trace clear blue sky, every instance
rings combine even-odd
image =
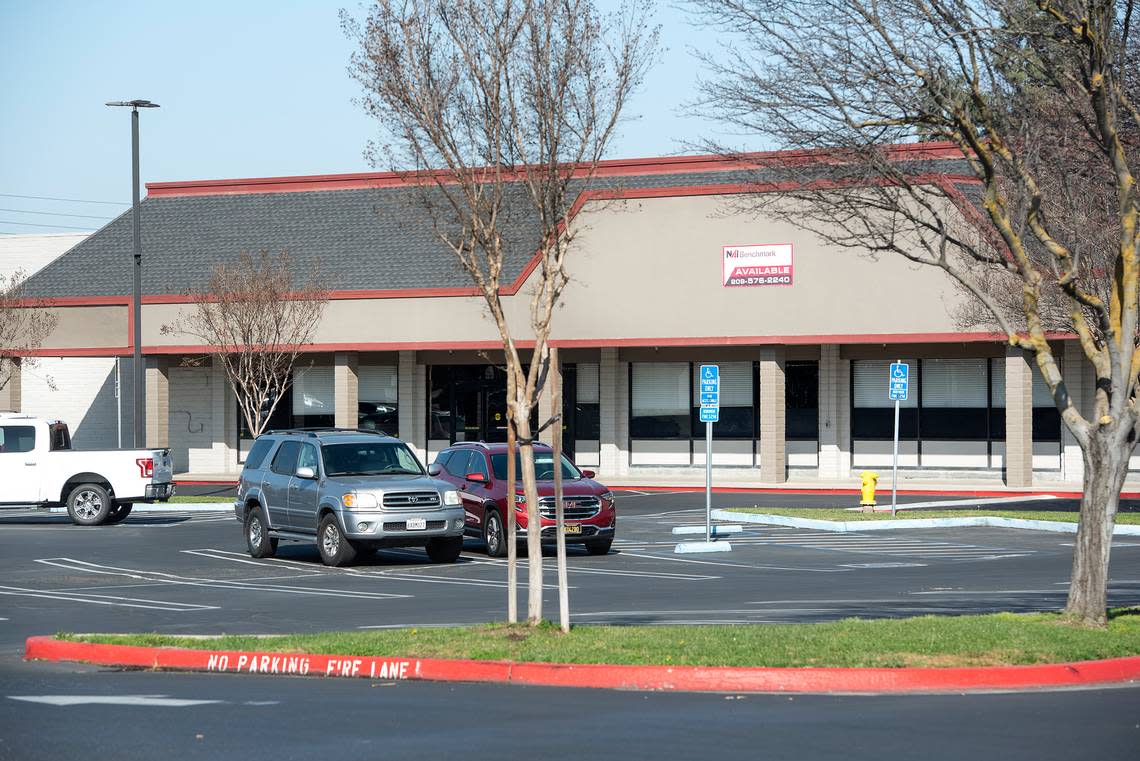
[[[163,107],[142,112],[142,182],[155,181],[369,171],[362,152],[377,128],[352,101],[359,89],[345,72],[352,47],[339,28],[338,9],[344,7],[360,15],[359,1],[201,0],[191,3],[118,1],[0,0],[0,209],[0,233],[64,232],[49,225],[97,228],[106,220],[24,213],[16,210],[111,217],[127,206],[67,203],[10,196],[42,196],[130,203],[130,110],[104,107],[104,101],[146,98]],[[698,66],[687,48],[716,45],[714,34],[693,28],[677,8],[662,3],[656,19],[662,26],[662,57],[626,113],[638,118],[625,126],[609,157],[669,156],[684,152],[684,143],[715,133],[715,124],[681,113],[682,104],[694,96]]]

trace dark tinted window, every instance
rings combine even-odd
[[[441,468],[445,467],[447,462],[453,453],[451,450],[446,450],[437,455],[434,464],[439,465]]]
[[[464,478],[466,474],[471,452],[466,450],[454,450],[444,466],[445,470],[450,474],[458,478]]]
[[[33,451],[35,442],[35,428],[31,426],[5,426],[0,428],[0,453],[19,453]]]
[[[470,453],[469,461],[466,466],[467,468],[467,473],[481,473],[486,481],[489,477],[485,455],[481,452],[475,451]]]
[[[269,439],[257,439],[246,456],[245,467],[249,469],[257,469],[263,467],[263,462],[273,445],[273,441]]]
[[[276,473],[286,475],[293,475],[296,470],[296,465],[300,448],[300,443],[295,441],[285,441],[279,448],[274,458],[271,466],[271,470]]]
[[[57,423],[50,426],[50,448],[52,451],[71,450],[71,441],[68,427],[62,423]]]

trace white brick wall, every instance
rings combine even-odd
[[[116,398],[116,358],[94,357],[70,357],[66,358],[39,358],[32,367],[25,364],[21,370],[21,411],[36,416],[60,419],[67,423],[72,434],[73,446],[78,449],[116,448],[118,444],[118,406]],[[122,435],[124,447],[132,447],[132,404],[131,361],[125,358],[121,368]]]

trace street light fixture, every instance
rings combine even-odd
[[[139,160],[139,108],[158,108],[160,105],[147,100],[138,99],[130,101],[106,102],[107,107],[130,107],[132,111],[131,127],[132,141],[132,187],[134,282],[133,309],[133,409],[134,426],[133,445],[137,449],[145,446],[145,408],[144,403],[145,369],[142,362],[141,344],[142,340],[141,329],[142,324],[141,317],[141,261],[142,257],[141,244]]]

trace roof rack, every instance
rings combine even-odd
[[[486,442],[482,441],[463,441],[457,442],[451,445],[452,447],[463,446],[476,446],[481,447],[485,449],[490,449],[490,446]]]
[[[376,429],[350,428],[325,427],[303,427],[287,429],[276,429],[267,431],[266,434],[279,435],[299,435],[317,438],[321,434],[357,433],[368,434],[391,438],[389,434]]]

